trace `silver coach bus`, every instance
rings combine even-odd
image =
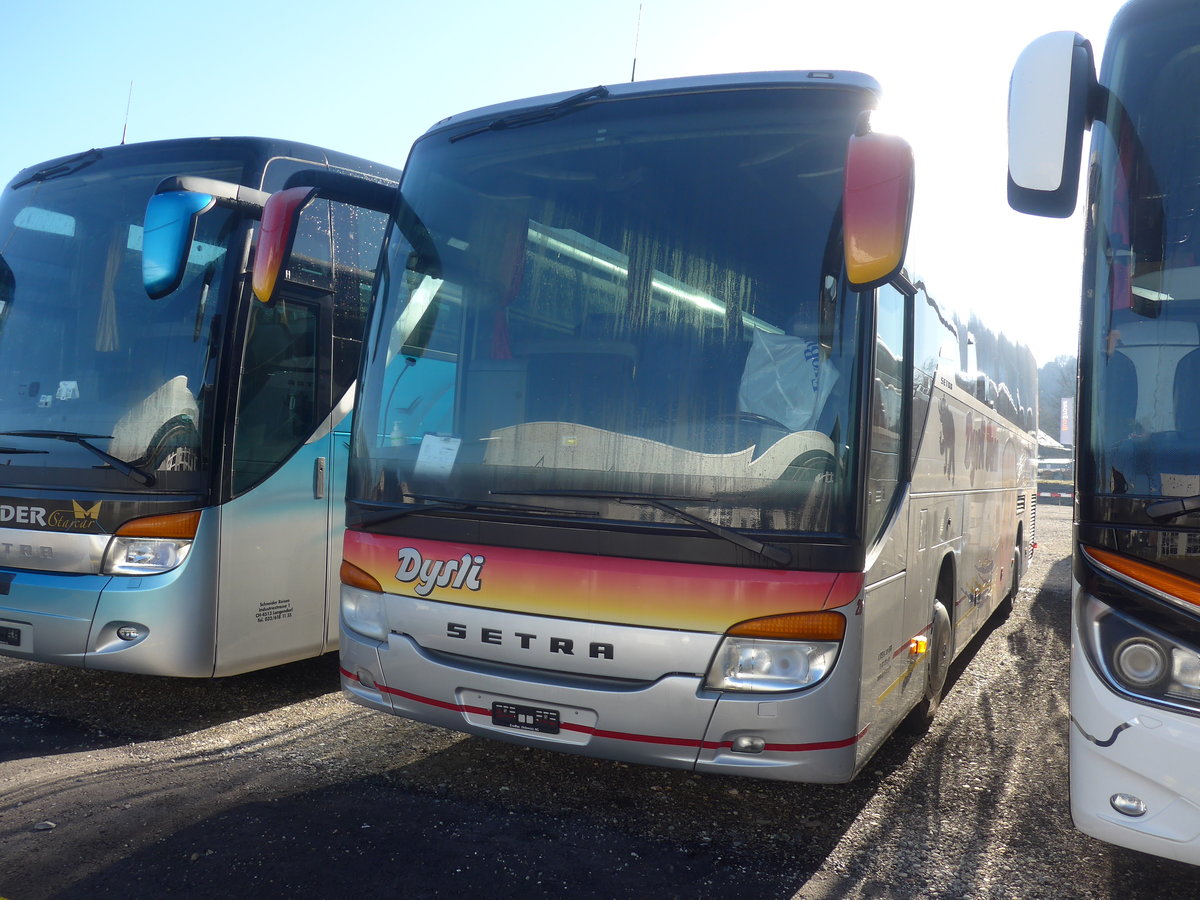
[[[764,73],[629,84],[527,100],[449,118],[415,142],[396,198],[367,333],[353,431],[343,569],[341,667],[347,695],[371,708],[491,738],[607,758],[777,779],[839,782],[853,777],[905,716],[926,722],[938,705],[950,660],[1016,589],[1034,538],[1036,369],[1031,353],[969,319],[955,322],[904,269],[914,165],[907,143],[869,128],[879,86],[855,72]]]

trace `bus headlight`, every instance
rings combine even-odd
[[[1109,606],[1090,596],[1085,607],[1085,614],[1082,618],[1090,652],[1113,685],[1125,692],[1152,701],[1200,709],[1200,650]]]
[[[341,611],[344,624],[352,630],[364,636],[380,641],[386,641],[388,632],[382,594],[365,591],[358,588],[342,585],[341,592]]]
[[[188,554],[192,541],[142,538],[127,538],[118,536],[111,540],[107,549],[103,572],[112,575],[144,575],[164,572],[179,566]]]
[[[724,636],[706,675],[705,688],[717,690],[756,692],[785,692],[808,688],[823,680],[832,669],[840,650],[845,628],[845,617],[835,612],[793,614],[751,620],[733,627]]]
[[[178,567],[188,556],[198,527],[200,515],[198,511],[176,514],[149,516],[131,520],[123,524],[110,540],[105,553],[102,572],[111,575],[145,575],[162,573]]]
[[[386,641],[389,633],[383,591],[377,580],[361,569],[344,560],[341,566],[341,618],[346,627],[361,635],[379,641]]]
[[[1154,642],[1143,638],[1131,638],[1120,645],[1114,653],[1114,667],[1120,678],[1127,683],[1140,687],[1151,687],[1159,682],[1167,670],[1167,660],[1162,648]]]

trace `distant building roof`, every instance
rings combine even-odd
[[[1066,450],[1070,449],[1053,438],[1045,432],[1039,430],[1037,436],[1039,447],[1049,449],[1059,449]]]

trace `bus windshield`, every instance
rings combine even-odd
[[[708,523],[760,531],[846,533],[853,531],[862,354],[858,297],[843,282],[839,213],[846,145],[860,111],[875,104],[867,90],[745,87],[664,97],[644,95],[556,109],[557,115],[519,116],[433,131],[413,147],[380,274],[375,311],[364,347],[364,392],[357,407],[348,498],[368,506],[473,505],[579,514],[619,521],[680,525],[679,511]]]
[[[1180,4],[1170,17],[1144,17],[1145,8],[1126,10],[1125,28],[1115,29],[1105,56],[1105,108],[1092,136],[1098,161],[1092,175],[1096,208],[1088,277],[1096,297],[1092,321],[1085,324],[1085,366],[1092,365],[1092,377],[1081,380],[1081,403],[1088,413],[1092,438],[1082,444],[1092,452],[1080,457],[1081,491],[1109,495],[1190,496],[1200,493],[1200,384],[1200,158],[1194,100],[1200,85],[1200,9]]]
[[[142,222],[147,201],[162,178],[182,172],[239,183],[244,164],[237,160],[199,159],[157,146],[153,152],[121,147],[117,161],[96,150],[74,163],[19,174],[0,198],[0,428],[0,445],[7,453],[7,483],[58,484],[98,490],[200,490],[207,482],[206,471],[211,464],[211,400],[204,391],[215,375],[227,275],[228,239],[235,221],[227,210],[215,209],[200,217],[182,286],[163,300],[149,300],[142,285]],[[120,462],[106,465],[105,455]]]

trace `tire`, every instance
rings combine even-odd
[[[1012,613],[1020,587],[1021,573],[1021,555],[1019,546],[1014,552],[1012,563],[1012,576],[1010,592],[1005,596],[997,606],[997,612],[1000,619],[1005,619]]]
[[[930,640],[928,651],[927,679],[924,695],[905,720],[906,730],[920,733],[927,730],[935,717],[944,693],[946,679],[951,660],[953,629],[947,609],[941,597],[934,602]]]

